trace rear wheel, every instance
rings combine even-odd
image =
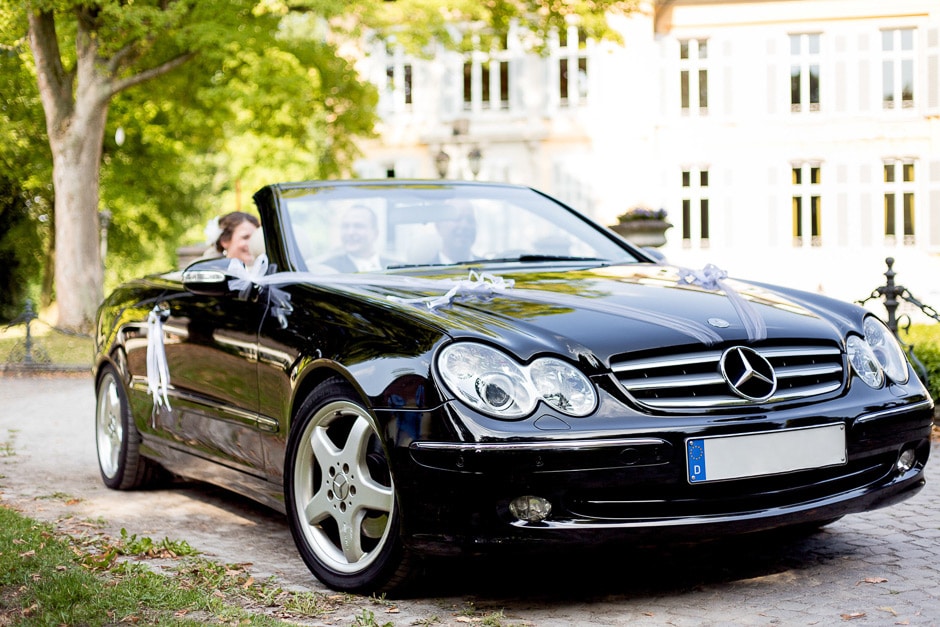
[[[285,471],[285,496],[290,528],[301,557],[316,577],[333,589],[359,593],[399,593],[415,571],[400,537],[400,518],[393,479],[378,425],[357,399],[351,387],[342,380],[330,379],[317,388],[305,401],[298,412],[287,449]]]
[[[140,455],[141,436],[130,414],[126,391],[115,369],[111,366],[105,366],[97,385],[96,430],[97,454],[101,476],[106,486],[113,489],[127,490],[147,487],[155,483],[161,475],[161,469],[156,463]]]

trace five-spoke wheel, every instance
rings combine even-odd
[[[358,592],[390,592],[403,584],[412,569],[399,537],[399,520],[393,480],[378,426],[372,416],[356,399],[352,389],[342,381],[332,379],[322,385],[306,400],[298,413],[287,450],[287,462],[285,470],[285,493],[291,530],[301,555],[313,573],[322,581],[334,589]]]
[[[125,389],[115,369],[110,366],[104,366],[97,385],[96,430],[97,453],[102,480],[111,489],[128,489],[141,488],[155,481],[160,468],[153,462],[139,455],[141,437],[130,415]]]

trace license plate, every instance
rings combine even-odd
[[[779,474],[801,470],[846,464],[845,428],[842,423],[824,426],[751,434],[688,439],[686,443],[689,483],[698,483]]]

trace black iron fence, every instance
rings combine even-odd
[[[928,373],[926,368],[914,353],[914,346],[903,341],[898,332],[900,328],[908,330],[913,321],[908,314],[898,314],[898,308],[903,303],[908,303],[918,309],[926,316],[940,322],[940,314],[932,307],[925,304],[916,298],[902,285],[898,285],[895,280],[897,273],[893,270],[894,259],[889,256],[886,260],[887,270],[884,274],[887,283],[874,289],[868,297],[857,302],[863,305],[872,299],[883,298],[887,317],[885,321],[889,327],[905,348],[909,358],[925,384],[928,382]]]
[[[25,337],[14,344],[5,361],[9,364],[19,364],[27,366],[46,365],[52,361],[44,347],[33,338],[32,324],[38,317],[33,308],[32,300],[27,299],[23,313],[8,324],[6,329],[25,323]]]

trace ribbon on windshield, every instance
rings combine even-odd
[[[167,393],[170,380],[163,339],[163,320],[166,312],[157,305],[148,314],[148,341],[146,358],[147,370],[148,392],[153,398],[155,406],[163,406],[170,409]]]
[[[680,284],[694,285],[710,291],[723,291],[740,319],[748,335],[750,341],[759,341],[767,338],[767,331],[766,324],[762,317],[752,304],[731,287],[727,281],[728,273],[712,264],[707,264],[702,270],[694,270],[683,268],[679,269]]]
[[[409,299],[387,296],[391,300],[406,304],[415,304],[420,303],[425,304],[429,310],[449,304],[456,298],[467,296],[483,299],[489,298],[498,293],[503,293],[510,289],[514,286],[514,279],[507,280],[502,277],[488,273],[479,273],[471,268],[468,278],[456,282],[444,295],[437,297],[426,297]]]

